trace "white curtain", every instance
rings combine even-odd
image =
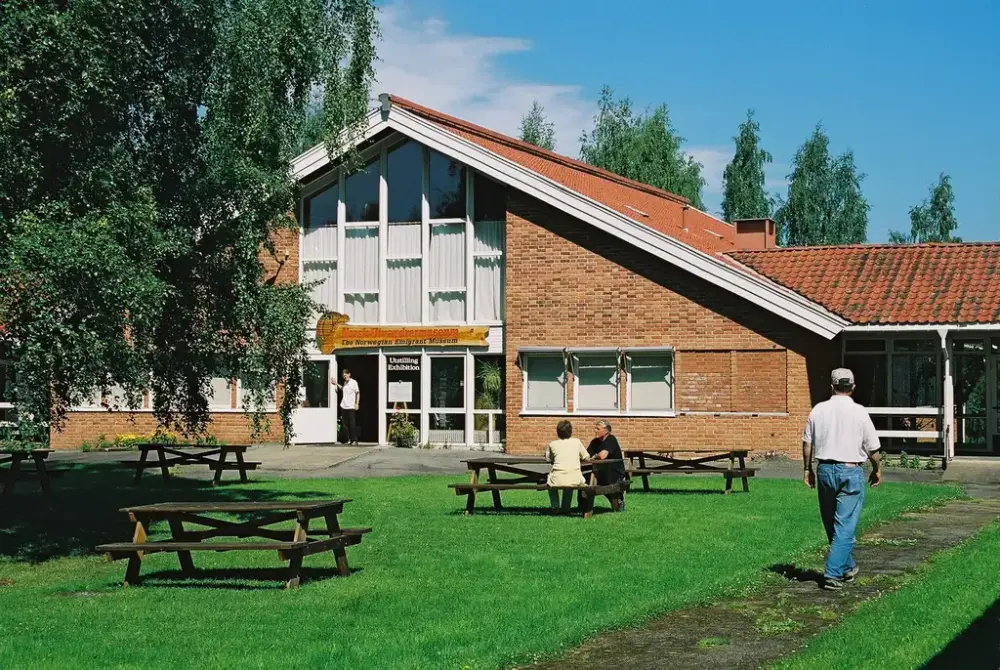
[[[616,355],[580,356],[577,371],[578,376],[577,389],[578,394],[575,400],[576,408],[581,409],[616,409],[618,405],[618,359]]]
[[[465,289],[465,261],[466,257],[465,240],[465,224],[450,224],[431,227],[430,246],[429,280],[431,290]]]
[[[352,293],[354,294],[345,294],[345,311],[348,316],[351,323],[356,324],[372,324],[378,322],[378,294]]]
[[[631,355],[631,376],[630,409],[634,410],[663,411],[672,409],[672,371],[671,358],[669,354],[656,354],[652,355]]]
[[[432,323],[452,323],[465,321],[465,292],[439,292],[430,294],[429,319]]]
[[[345,248],[342,260],[345,264],[345,292],[361,292],[378,290],[379,261],[378,236],[378,228],[372,227],[364,228],[347,228],[345,238]]]
[[[503,298],[504,276],[504,259],[499,257],[484,257],[475,259],[474,274],[475,296],[475,321],[502,321],[504,311]]]
[[[329,260],[337,258],[337,244],[338,238],[336,225],[325,225],[318,227],[305,229],[303,236],[302,258],[306,261],[313,259],[320,259]]]
[[[557,410],[566,408],[565,393],[565,373],[562,355],[550,356],[530,356],[526,357],[527,385],[527,408],[535,410]]]
[[[386,318],[391,323],[419,323],[421,319],[421,262],[418,258],[410,260],[388,260],[387,265],[387,285],[386,289],[387,311]]]
[[[389,224],[387,238],[387,257],[398,259],[405,258],[419,258],[421,254],[421,223],[407,223],[405,224]]]
[[[493,253],[502,253],[504,250],[505,222],[499,221],[486,221],[474,223],[475,234],[474,253],[478,254]]]
[[[321,304],[327,311],[334,311],[337,307],[337,281],[336,262],[329,262],[303,261],[303,283],[310,283],[314,281],[322,280],[322,282],[311,289],[311,296],[314,301]]]
[[[228,409],[232,407],[231,393],[230,388],[230,380],[225,378],[213,378],[211,381],[211,388],[212,396],[209,400],[209,409]]]

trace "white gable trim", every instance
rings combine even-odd
[[[621,239],[698,277],[727,290],[783,318],[827,339],[835,337],[849,323],[819,305],[762,277],[739,271],[727,263],[627,217],[612,209],[516,163],[489,151],[397,106],[392,106],[386,114],[378,110],[369,116],[369,125],[362,134],[362,140],[389,127],[479,171],[494,180],[508,185]],[[305,153],[293,161],[293,176],[301,179],[330,161],[321,145]]]

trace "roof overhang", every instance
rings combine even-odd
[[[450,132],[445,128],[403,108],[383,102],[382,107],[370,113],[360,130],[340,138],[343,151],[370,138],[387,129],[392,129],[480,172],[494,180],[521,191],[698,277],[751,302],[780,317],[830,340],[847,327],[849,322],[789,289],[785,288],[750,270],[745,271],[668,236],[533,171]],[[292,163],[292,177],[302,180],[330,163],[331,159],[324,145],[319,145],[298,156]]]

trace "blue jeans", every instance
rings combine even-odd
[[[856,566],[852,553],[855,545],[855,532],[860,518],[865,492],[865,472],[863,467],[821,463],[817,467],[817,485],[821,515],[830,545],[824,576],[828,578],[840,579]]]

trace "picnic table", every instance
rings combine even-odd
[[[731,493],[733,479],[742,479],[743,492],[749,492],[748,478],[755,475],[757,468],[746,468],[747,450],[736,450],[712,453],[691,458],[678,458],[673,456],[674,450],[623,450],[623,454],[628,461],[627,473],[630,479],[637,476],[642,478],[644,492],[649,490],[649,475],[668,474],[714,473],[723,475],[726,480],[724,494]],[[712,464],[728,460],[728,467]],[[735,467],[738,459],[739,467]]]
[[[508,490],[565,491],[570,490],[590,492],[594,495],[614,495],[626,491],[629,485],[627,481],[608,485],[598,485],[596,479],[596,470],[601,467],[624,463],[622,459],[610,459],[581,462],[581,468],[585,475],[589,475],[587,485],[550,487],[547,483],[548,469],[540,470],[523,467],[530,465],[550,465],[549,461],[540,456],[534,457],[486,457],[463,460],[470,472],[470,481],[466,484],[451,484],[457,495],[467,495],[467,501],[465,513],[469,515],[474,514],[476,493],[480,491],[488,491],[492,493],[494,510],[502,510],[501,491]],[[480,481],[481,473],[484,468],[487,472],[488,481],[484,482]],[[593,514],[590,509],[583,513],[583,518],[588,518]],[[510,476],[500,477],[501,474]]]
[[[178,464],[197,464],[206,465],[215,472],[213,484],[221,483],[222,473],[226,470],[238,470],[241,482],[248,482],[247,470],[255,470],[261,463],[245,461],[244,454],[250,445],[220,445],[212,447],[184,447],[177,445],[150,443],[142,443],[135,446],[141,452],[138,460],[121,460],[123,466],[136,469],[134,484],[139,484],[144,470],[159,468],[164,481],[168,481],[170,476],[169,467]],[[147,460],[151,450],[157,457],[155,461]],[[227,462],[228,454],[233,454],[234,460]]]
[[[295,588],[301,583],[302,557],[327,551],[334,553],[337,571],[342,577],[350,574],[345,547],[360,543],[364,534],[370,532],[372,528],[341,528],[337,517],[350,499],[333,500],[242,502],[195,502],[163,503],[123,508],[133,525],[132,542],[103,544],[95,548],[110,561],[128,558],[124,586],[138,585],[142,559],[145,554],[161,552],[177,553],[184,576],[193,576],[195,572],[191,551],[276,550],[280,561],[289,560],[289,575],[285,588]],[[166,520],[171,534],[166,540],[148,541],[151,522]],[[210,517],[206,514],[227,514],[264,515],[238,521]],[[242,541],[215,542],[207,541],[218,538],[258,538],[264,541]],[[319,518],[325,519],[325,529],[310,529],[310,521]],[[295,519],[294,529],[278,529],[270,526]],[[191,525],[207,527],[202,529],[191,529]]]
[[[0,490],[0,497],[6,497],[11,494],[18,478],[25,475],[33,475],[37,476],[43,495],[47,496],[51,494],[50,476],[58,474],[46,468],[45,462],[51,452],[51,449],[35,449],[31,450],[18,450],[0,453],[0,464],[10,464],[4,473],[2,490]],[[33,460],[34,470],[22,470],[22,463],[29,459]]]

